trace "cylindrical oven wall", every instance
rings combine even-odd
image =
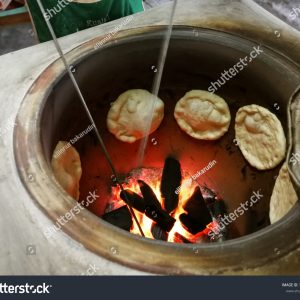
[[[225,83],[216,93],[226,99],[230,107],[232,118],[229,133],[217,142],[196,141],[181,131],[175,121],[173,115],[175,104],[187,91],[194,89],[207,89],[211,83],[219,79],[222,72],[232,67],[242,58],[248,56],[258,44],[226,34],[208,30],[198,31],[198,37],[190,29],[176,29],[173,33],[164,71],[159,95],[165,103],[165,117],[161,126],[151,137],[157,140],[156,147],[150,144],[146,151],[144,165],[148,167],[162,167],[164,159],[170,154],[176,155],[180,161],[183,168],[193,174],[209,163],[213,159],[217,161],[216,167],[200,181],[219,192],[228,206],[228,211],[234,210],[241,202],[245,202],[255,189],[263,189],[264,198],[253,212],[245,215],[237,220],[238,236],[257,230],[257,224],[268,217],[269,200],[279,167],[270,171],[260,172],[248,167],[248,177],[240,171],[245,165],[245,161],[234,143],[234,120],[237,109],[243,105],[258,104],[269,109],[279,117],[287,134],[287,111],[288,99],[298,83],[298,74],[295,67],[262,46],[263,52],[231,80]],[[135,88],[151,90],[160,49],[162,42],[163,31],[123,39],[96,51],[74,64],[75,70],[74,74],[115,164],[118,172],[127,173],[137,166],[137,155],[139,143],[127,144],[116,140],[106,129],[106,116],[112,102],[124,91]],[[45,104],[42,117],[41,136],[46,158],[50,161],[52,151],[59,140],[70,140],[87,128],[90,124],[67,73],[54,86]],[[92,210],[98,215],[102,215],[110,196],[111,172],[93,134],[89,134],[81,139],[74,145],[81,155],[83,167],[83,176],[81,182],[81,195],[83,199],[90,190],[96,187],[103,193],[100,201],[92,206]]]

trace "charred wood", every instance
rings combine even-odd
[[[161,205],[151,187],[143,181],[142,180],[138,180],[138,183],[146,205],[147,206],[155,207],[159,209],[162,209]]]
[[[185,226],[187,230],[193,234],[195,234],[205,229],[206,227],[212,220],[210,213],[206,205],[200,189],[199,187],[196,187],[192,196],[188,200],[183,208],[185,209],[186,213],[180,215],[180,219],[181,223]]]
[[[157,240],[167,241],[168,237],[168,233],[161,229],[157,224],[153,223],[151,228],[151,232],[154,238]]]
[[[227,209],[226,205],[224,201],[220,199],[221,200],[216,200],[210,207],[212,214],[215,218],[218,218],[223,216],[227,213]]]
[[[128,189],[121,191],[120,196],[123,201],[124,199],[124,202],[137,210],[143,213],[145,212],[146,207],[146,203],[143,197]]]
[[[160,189],[162,197],[164,200],[164,206],[165,210],[169,213],[173,211],[178,205],[179,197],[178,193],[174,193],[179,186],[180,188],[182,178],[181,171],[181,169],[179,161],[172,157],[168,157],[165,161],[165,162],[163,170],[161,182]]]
[[[122,195],[122,199],[124,200],[125,196],[128,196],[126,201],[131,204],[131,206],[137,209],[142,212],[159,226],[160,226],[162,230],[167,232],[171,230],[176,220],[170,216],[167,212],[162,209],[161,205],[151,187],[142,180],[137,180],[143,197],[141,197],[137,194],[127,189]]]
[[[109,223],[123,229],[127,231],[129,231],[133,224],[132,217],[128,208],[126,205],[123,206],[115,210],[110,212],[103,215],[102,218]]]
[[[174,234],[174,242],[179,243],[191,243],[190,241],[183,236],[177,232]]]
[[[167,232],[169,232],[172,228],[173,227],[176,220],[173,218],[165,211],[161,208],[157,208],[156,206],[147,206],[145,212],[146,216],[153,220],[161,229]]]

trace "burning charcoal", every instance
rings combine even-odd
[[[114,225],[127,231],[130,231],[130,227],[131,228],[133,223],[132,221],[132,217],[128,208],[126,205],[123,206],[115,210],[108,213],[104,214],[102,218],[106,221],[113,225]]]
[[[205,229],[207,224],[209,224],[212,220],[209,210],[207,208],[199,187],[196,187],[192,196],[188,200],[183,208],[185,209],[186,213],[180,215],[180,220],[183,225],[187,228],[187,230],[193,234],[195,234]]]
[[[197,222],[192,219],[186,214],[181,214],[179,217],[180,221],[184,226],[190,233],[195,234],[205,229],[205,227],[201,226],[199,226],[198,222]]]
[[[221,221],[216,219],[213,226],[214,226],[211,231],[208,235],[209,238],[211,242],[222,242],[226,240],[228,232],[226,226],[224,225],[221,227],[219,222]]]
[[[181,182],[182,178],[181,173],[181,169],[179,161],[174,158],[170,157],[168,157],[165,161],[160,188],[161,194],[164,200],[164,206],[165,210],[169,213],[175,209],[178,205],[178,203],[179,197],[177,193],[175,193],[176,189],[181,186]]]
[[[122,200],[123,200],[132,207],[143,213],[145,212],[146,207],[146,203],[144,199],[140,196],[132,191],[128,189],[125,189],[127,190],[121,191],[120,196]]]
[[[147,185],[144,181],[140,180],[138,180],[138,183],[142,194],[147,206],[151,206],[161,209],[161,205],[157,198],[155,194],[149,185]]]
[[[155,222],[160,226],[163,231],[169,232],[172,228],[173,227],[176,220],[170,216],[167,212],[162,209],[161,205],[151,187],[141,180],[138,180],[138,183],[145,202],[146,202],[146,207],[145,212],[146,216],[153,220]]]
[[[193,236],[190,241],[192,243],[198,244],[203,243],[208,243],[210,242],[210,238],[208,237],[207,232],[202,231],[197,234],[193,235]]]
[[[174,237],[174,242],[179,243],[191,243],[190,241],[183,236],[177,232],[174,234],[175,239]]]
[[[205,185],[206,186],[202,186],[201,189],[203,192],[205,196],[205,199],[208,198],[216,199],[217,194],[212,190]]]
[[[228,239],[229,233],[228,228],[224,222],[222,218],[227,213],[227,209],[225,204],[223,200],[216,200],[214,204],[210,207],[210,209],[213,215],[213,221],[210,225],[209,227],[214,234],[208,234],[209,237],[211,242],[222,242]],[[233,223],[229,227],[231,227],[231,232],[234,227]]]
[[[205,204],[209,207],[213,206],[214,204],[217,200],[215,196],[209,196],[211,195],[207,196],[204,198],[205,202]]]
[[[168,236],[167,232],[163,231],[157,224],[153,223],[151,228],[151,232],[154,238],[157,240],[167,241],[168,237]]]
[[[211,190],[207,187],[205,187],[207,186],[203,187],[205,195],[205,203],[212,215],[212,216],[216,218],[220,216],[224,216],[227,212],[227,208],[225,203],[222,199],[218,199],[216,193]]]
[[[209,197],[205,197],[205,201],[206,205],[210,211],[212,215],[212,216],[216,217],[221,215],[222,216],[226,213],[227,209],[225,204],[223,200],[220,199],[220,200],[215,197],[207,196]]]
[[[145,212],[146,216],[153,220],[157,225],[161,227],[161,229],[167,232],[169,232],[172,228],[173,227],[176,220],[173,218],[165,211],[161,208],[158,208],[154,206],[147,206]]]
[[[186,203],[183,207],[189,216],[193,219],[197,219],[200,217],[205,224],[207,224],[211,222],[211,217],[207,208],[203,197],[201,191],[199,187],[196,187],[192,196],[188,199]]]
[[[221,200],[216,200],[210,207],[212,214],[215,218],[218,218],[219,216],[223,216],[227,213],[227,209],[224,201],[220,199]]]

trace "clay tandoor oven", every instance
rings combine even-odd
[[[81,138],[74,146],[79,151],[82,162],[83,174],[80,184],[80,199],[85,199],[89,191],[97,190],[100,197],[90,208],[92,212],[85,210],[62,227],[71,237],[81,242],[85,247],[102,256],[145,271],[173,274],[230,274],[247,273],[256,268],[264,268],[299,248],[300,242],[300,208],[298,204],[289,214],[276,224],[270,225],[269,216],[269,201],[280,166],[270,171],[259,172],[247,164],[234,142],[234,121],[228,132],[220,140],[207,142],[192,139],[180,130],[173,117],[175,103],[188,91],[194,89],[207,89],[211,82],[216,81],[222,72],[235,64],[241,58],[249,55],[256,43],[236,36],[211,30],[197,29],[185,27],[176,27],[173,32],[159,94],[165,103],[165,117],[159,129],[150,136],[145,155],[144,168],[162,168],[167,155],[174,155],[180,162],[182,168],[194,174],[215,159],[216,163],[199,181],[222,195],[230,213],[241,203],[249,199],[254,191],[261,190],[263,197],[253,208],[237,219],[229,240],[210,243],[189,244],[185,243],[169,243],[162,241],[142,238],[118,228],[101,219],[111,195],[111,171],[93,133]],[[19,111],[14,140],[16,161],[20,176],[28,191],[53,221],[74,207],[75,201],[66,194],[54,178],[50,164],[52,153],[59,140],[67,141],[86,129],[90,124],[67,74],[59,59],[46,69],[37,80],[26,96]],[[159,27],[146,29],[142,34],[138,31],[124,32],[104,47],[94,51],[95,41],[84,44],[70,52],[67,56],[72,65],[75,76],[119,174],[126,174],[135,168],[139,143],[127,144],[116,140],[106,127],[106,116],[112,102],[124,91],[134,88],[151,90],[164,30]],[[289,101],[299,83],[300,71],[293,62],[262,45],[263,53],[234,78],[216,92],[228,102],[233,121],[239,107],[250,104],[256,104],[266,107],[280,119],[286,134],[290,151],[297,146],[291,130],[294,121],[289,114]],[[299,258],[294,258],[295,270],[299,269]],[[118,256],[111,252],[111,247],[118,248]],[[285,275],[286,268],[275,271]],[[33,173],[35,181],[27,179]],[[295,182],[295,187],[299,193],[299,187]]]

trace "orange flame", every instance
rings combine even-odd
[[[192,242],[196,242],[204,234],[202,233],[195,235],[190,233],[184,228],[179,219],[180,214],[185,213],[185,211],[183,207],[188,199],[192,196],[196,184],[191,181],[190,177],[186,176],[182,179],[182,184],[180,188],[179,196],[179,200],[178,207],[170,214],[176,221],[173,227],[168,235],[168,242],[178,242],[178,239],[176,239],[175,234],[178,233],[184,237],[188,240]],[[163,207],[163,199],[160,192],[160,179],[159,181],[160,176],[149,176],[150,171],[147,169],[143,169],[139,175],[139,179],[143,180],[151,187],[157,198]],[[140,212],[133,208],[134,211],[142,229],[145,235],[145,237],[149,238],[154,239],[154,238],[151,232],[151,227],[154,222],[143,213]],[[112,187],[112,193],[111,204],[113,208],[112,210],[124,205],[125,203],[120,197],[121,190],[119,186],[114,186],[116,187]],[[141,195],[139,185],[136,179],[130,178],[127,184],[123,184],[124,188],[129,189],[137,194]],[[129,231],[134,234],[140,235],[140,232],[136,223],[134,221],[132,227]]]

